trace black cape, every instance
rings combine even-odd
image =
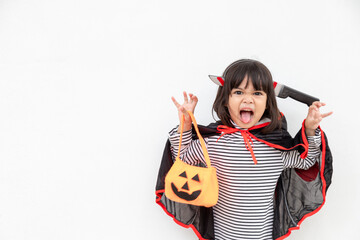
[[[309,169],[305,170],[291,168],[285,169],[279,177],[275,192],[274,207],[273,239],[283,239],[289,236],[292,230],[297,230],[304,219],[318,212],[324,204],[327,190],[330,185],[333,171],[332,164],[332,157],[326,136],[320,128],[321,134],[321,161]],[[169,140],[167,140],[163,154],[156,184],[156,203],[160,205],[167,214],[173,218],[175,222],[184,227],[191,228],[200,239],[214,239],[213,212],[212,208],[208,208],[175,202],[167,198],[164,193],[165,189],[165,176],[170,169],[173,163]],[[282,118],[282,128],[267,134],[262,134],[260,128],[249,131],[253,138],[263,142],[272,147],[285,151],[297,149],[303,158],[306,157],[308,144],[304,125],[293,139],[288,132],[285,117]],[[220,123],[218,122],[205,126],[198,125],[201,135],[206,137],[218,134],[217,127]],[[193,130],[192,138],[197,139],[195,131]]]

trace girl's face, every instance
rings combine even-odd
[[[258,123],[262,117],[266,109],[267,95],[264,91],[259,90],[255,90],[251,81],[248,82],[247,76],[237,88],[232,89],[229,97],[228,106],[229,111],[231,118],[239,127],[247,129],[252,127]]]

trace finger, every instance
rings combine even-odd
[[[176,100],[174,97],[171,97],[172,100],[176,107],[179,108],[181,106]]]
[[[189,98],[191,103],[193,100],[193,96],[195,96],[191,93],[189,93]]]
[[[198,99],[195,95],[191,94],[189,94],[191,101],[192,102],[197,103]]]
[[[318,106],[317,108],[316,104],[312,104],[309,108],[309,112],[313,112],[318,110]]]
[[[319,110],[318,107],[314,104],[309,107],[308,116],[313,117],[315,117],[318,113]]]
[[[321,117],[324,118],[329,116],[333,114],[333,112],[329,112],[327,113],[321,114]]]
[[[326,104],[322,102],[317,101],[313,103],[315,104],[314,105],[318,108],[320,108],[326,105]]]
[[[186,92],[184,90],[183,94],[184,98],[184,103],[188,103],[188,97]]]

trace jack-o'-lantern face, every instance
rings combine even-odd
[[[193,175],[195,176],[190,176],[190,180],[188,177],[186,171],[183,171],[179,176],[179,178],[176,184],[180,186],[182,186],[180,191],[176,186],[173,181],[171,184],[171,187],[175,195],[182,199],[189,201],[193,201],[194,200],[200,195],[201,191],[202,190],[195,190],[194,192],[194,189],[199,189],[200,187],[200,179],[198,174]],[[185,184],[184,182],[185,179]]]

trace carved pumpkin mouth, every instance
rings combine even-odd
[[[199,190],[195,191],[191,194],[188,193],[183,191],[179,191],[177,187],[173,184],[175,183],[171,183],[172,191],[173,189],[174,194],[180,198],[188,201],[192,201],[194,200],[200,195],[201,191],[202,190]]]

